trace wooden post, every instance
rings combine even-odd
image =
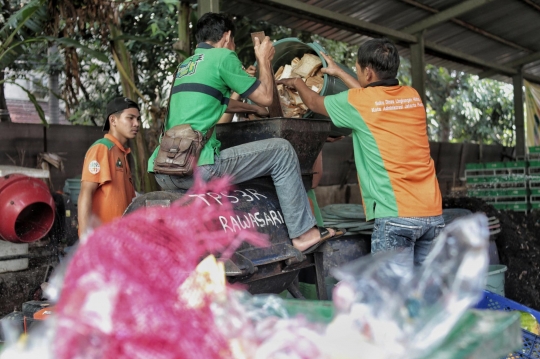
[[[526,152],[525,149],[525,138],[524,117],[523,80],[522,69],[520,68],[517,75],[513,76],[514,96],[514,110],[515,116],[516,138],[516,158],[524,158]]]

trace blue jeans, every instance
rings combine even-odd
[[[374,230],[371,238],[371,250],[372,254],[392,250],[398,250],[401,254],[395,258],[402,265],[412,267],[413,262],[417,267],[423,263],[429,251],[434,240],[445,226],[443,216],[433,216],[431,217],[387,217],[375,219],[374,226]]]
[[[295,238],[303,234],[316,225],[316,221],[313,215],[305,189],[303,185],[298,157],[291,144],[286,140],[279,138],[272,138],[248,143],[222,150],[219,156],[215,156],[215,162],[211,165],[204,165],[197,168],[203,180],[207,181],[214,177],[222,177],[226,175],[232,175],[232,184],[238,184],[257,177],[271,176],[273,181],[290,238]],[[156,174],[155,178],[162,189],[189,189],[193,184],[193,177],[179,177],[160,174]]]

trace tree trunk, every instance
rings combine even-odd
[[[136,82],[130,54],[123,40],[117,40],[122,33],[118,25],[111,23],[109,27],[112,40],[112,50],[116,65],[119,71],[120,75],[123,93],[125,96],[137,102],[139,98],[138,92],[135,87]],[[157,190],[157,184],[153,176],[147,172],[147,165],[149,157],[149,152],[144,134],[145,129],[141,126],[137,135],[130,145],[132,146],[135,166],[134,173],[136,190],[145,193]]]
[[[442,142],[449,142],[450,138],[450,118],[445,114],[443,114],[443,115],[439,117],[439,127],[440,125],[439,132],[439,141]]]
[[[11,122],[11,120],[5,97],[4,86],[4,82],[0,83],[0,122]],[[1,71],[0,72],[0,81],[3,81],[5,76],[5,71],[3,70]]]
[[[182,51],[189,56],[191,53],[190,39],[189,32],[189,24],[190,14],[191,8],[189,2],[185,1],[179,1],[178,6],[178,37],[177,48]],[[182,55],[179,55],[179,63],[183,62],[186,57]]]
[[[58,94],[60,93],[59,82],[59,72],[55,70],[49,74],[49,99],[48,99],[50,122],[52,124],[60,124],[60,114],[59,101]],[[53,45],[48,49],[49,55],[53,55],[48,57],[49,61],[57,58],[58,50],[57,45]]]

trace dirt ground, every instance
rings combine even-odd
[[[493,216],[497,217],[501,224],[501,232],[495,235],[495,240],[501,263],[508,267],[505,278],[505,296],[510,299],[536,310],[540,310],[540,270],[538,261],[540,256],[540,211],[534,211],[527,213],[508,211],[500,211],[478,198],[459,197],[461,198],[444,198],[443,208],[464,208],[476,212],[484,212],[488,217]]]

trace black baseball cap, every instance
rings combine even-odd
[[[107,104],[106,115],[105,121],[103,127],[102,131],[107,131],[110,129],[109,116],[113,114],[124,110],[130,108],[136,108],[140,111],[138,104],[134,101],[126,97],[116,97]]]

